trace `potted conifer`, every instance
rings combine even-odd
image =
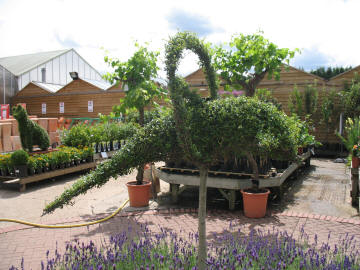
[[[29,174],[27,172],[28,168],[27,167],[29,159],[29,156],[27,152],[23,150],[17,150],[11,154],[11,161],[15,169],[15,172],[16,176],[21,177],[25,177]]]

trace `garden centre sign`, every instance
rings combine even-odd
[[[46,114],[46,103],[42,103],[42,114]]]
[[[64,113],[64,102],[60,102],[59,105],[59,111],[60,113]]]
[[[88,112],[93,112],[93,101],[91,100],[89,101],[88,102]]]

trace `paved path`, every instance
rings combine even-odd
[[[189,232],[197,232],[197,216],[194,209],[179,209],[173,210],[166,210],[156,211],[152,210],[140,213],[123,213],[117,216],[105,223],[85,227],[66,229],[40,229],[34,228],[26,229],[22,229],[0,234],[0,269],[8,269],[12,265],[19,267],[23,257],[25,269],[40,269],[41,261],[46,261],[46,252],[50,249],[50,255],[54,254],[56,247],[61,255],[64,251],[67,242],[76,240],[87,243],[91,240],[99,246],[106,241],[108,242],[109,236],[119,233],[123,230],[127,230],[130,224],[133,228],[139,228],[138,224],[147,223],[151,231],[159,231],[159,225],[166,229],[185,235]],[[290,233],[294,234],[295,240],[302,226],[311,239],[316,233],[320,242],[327,241],[328,233],[332,232],[332,244],[336,243],[338,238],[347,234],[354,235],[360,242],[360,221],[324,216],[318,216],[302,214],[297,214],[293,212],[287,212],[280,214],[273,214],[261,219],[249,219],[243,216],[241,211],[230,212],[226,211],[210,212],[207,217],[207,229],[208,241],[211,241],[211,237],[213,232],[221,233],[228,230],[230,221],[234,224],[241,225],[243,233],[247,233],[251,229],[256,229],[260,228],[285,230]]]

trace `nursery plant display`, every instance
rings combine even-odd
[[[13,107],[13,114],[14,118],[18,121],[18,124],[21,142],[22,148],[27,151],[32,152],[33,148],[33,145],[38,145],[43,150],[47,150],[50,144],[49,136],[45,130],[40,126],[29,119],[26,110],[20,105],[16,105],[18,106]]]
[[[27,167],[29,159],[29,156],[27,152],[23,150],[17,150],[11,154],[11,162],[14,167],[15,171],[15,173],[21,177],[23,177],[27,176]]]
[[[29,173],[29,175],[38,174],[51,170],[61,169],[63,168],[80,164],[80,162],[91,162],[94,153],[93,149],[89,147],[77,148],[72,147],[60,146],[58,150],[44,154],[36,154],[29,156],[28,153],[23,150],[18,150],[10,154],[0,155],[0,167],[2,176],[15,176],[16,171],[19,170],[19,166],[25,166],[21,168],[25,173],[18,172],[20,177],[26,177]]]
[[[285,157],[290,160],[296,158],[298,143],[299,123],[297,119],[288,117],[274,106],[252,98],[243,97],[235,98],[217,99],[217,91],[216,76],[211,63],[211,57],[208,51],[208,47],[192,33],[184,32],[176,35],[170,39],[166,47],[166,70],[168,77],[168,84],[174,109],[173,114],[155,119],[137,131],[111,159],[102,163],[92,172],[86,175],[52,202],[45,207],[44,213],[48,213],[71,202],[73,198],[94,187],[100,187],[112,177],[128,174],[132,170],[142,164],[172,159],[176,156],[181,157],[197,166],[200,171],[199,228],[198,269],[205,269],[207,249],[205,232],[206,194],[206,185],[208,170],[214,163],[234,152],[243,153],[248,159],[251,165],[254,176],[254,188],[256,188],[259,170],[254,156],[263,156],[273,158]],[[211,96],[205,100],[189,89],[188,85],[180,78],[175,75],[180,60],[185,48],[194,52],[199,56],[201,65],[204,69],[210,90]]]

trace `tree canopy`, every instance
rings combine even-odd
[[[274,78],[279,80],[281,68],[283,63],[289,64],[289,60],[294,57],[295,53],[298,49],[293,51],[287,48],[279,48],[278,46],[262,36],[261,33],[247,35],[241,34],[232,37],[230,44],[229,42],[230,49],[225,49],[222,47],[217,47],[215,50],[215,56],[214,60],[215,68],[220,71],[221,77],[225,80],[228,85],[240,86],[245,90],[247,96],[253,96],[255,92],[256,87],[265,76],[267,74],[269,79]]]

